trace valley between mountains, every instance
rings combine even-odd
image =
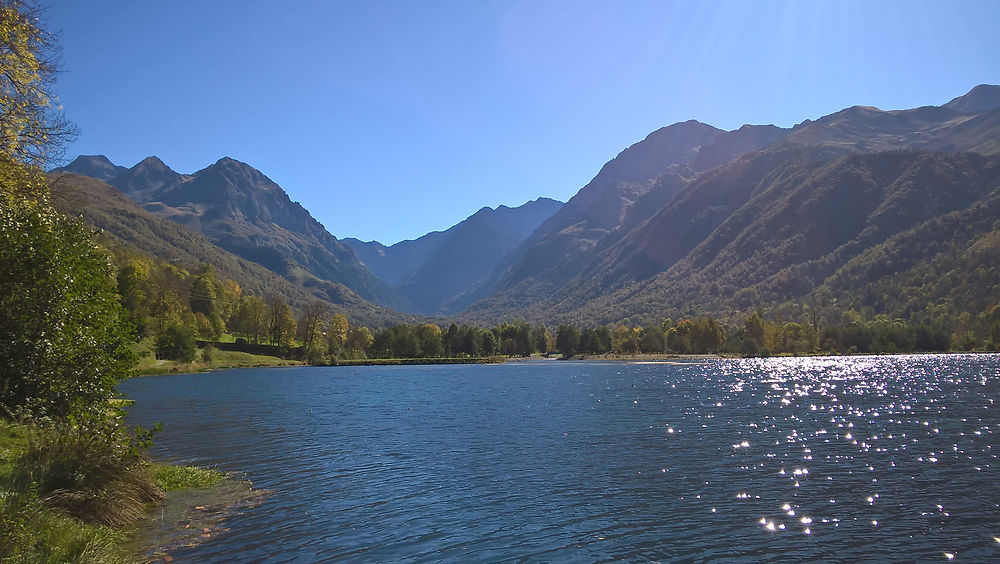
[[[317,299],[358,322],[378,325],[425,320],[486,325],[513,319],[549,324],[571,323],[586,326],[620,323],[636,326],[701,314],[738,322],[757,309],[787,321],[808,318],[839,322],[846,310],[931,324],[955,319],[966,328],[987,331],[1000,299],[1000,86],[981,85],[943,105],[888,111],[858,105],[787,128],[750,124],[729,132],[692,120],[657,129],[613,158],[566,204],[542,197],[515,207],[484,208],[453,227],[389,246],[335,235],[337,225],[323,225],[272,180],[251,165],[226,157],[192,174],[178,173],[154,156],[127,168],[100,156],[82,156],[50,173],[55,202],[63,211],[82,216],[111,244],[191,271],[206,263],[253,295],[279,295],[295,309]]]

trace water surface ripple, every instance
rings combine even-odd
[[[164,423],[153,454],[160,458],[246,473],[256,486],[272,491],[259,505],[230,518],[226,534],[172,554],[175,560],[306,562],[339,559],[354,561],[711,561],[715,562],[860,561],[1000,561],[1000,480],[998,475],[1000,359],[985,355],[742,360],[687,365],[560,362],[530,362],[499,365],[259,369],[133,379],[120,386],[136,403],[129,418],[136,424]]]

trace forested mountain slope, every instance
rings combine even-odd
[[[100,236],[113,247],[127,248],[192,271],[202,264],[211,265],[221,277],[235,280],[247,293],[263,297],[279,297],[298,309],[315,300],[322,300],[360,322],[376,324],[397,320],[401,317],[394,312],[371,304],[344,285],[322,280],[302,272],[295,279],[288,279],[260,265],[228,252],[213,244],[201,234],[152,214],[131,201],[112,186],[88,176],[55,172],[49,174],[53,202],[60,211],[72,216],[81,216],[90,225],[101,231]]]
[[[857,106],[797,126],[790,131],[751,129],[759,137],[732,150],[754,149],[730,163],[723,157],[706,161],[695,171],[697,160],[747,128],[725,134],[686,122],[657,132],[683,133],[707,145],[671,155],[680,162],[660,161],[666,169],[644,184],[609,182],[606,171],[622,170],[626,154],[639,154],[631,148],[605,166],[601,173],[504,262],[505,271],[495,273],[492,287],[479,287],[476,302],[461,314],[463,318],[485,322],[497,319],[498,313],[522,315],[532,320],[567,320],[601,323],[624,319],[652,319],[667,311],[731,315],[738,310],[804,299],[853,258],[924,222],[972,207],[996,188],[995,161],[981,156],[1000,153],[1000,87],[982,85],[942,106],[890,111]],[[646,162],[633,169],[648,175],[653,168]],[[833,293],[848,291],[835,285],[826,288]],[[590,213],[587,203],[601,213]],[[656,158],[653,150],[643,158]]]
[[[454,312],[482,298],[488,298],[475,306],[476,310],[503,310],[509,303],[529,304],[543,299],[579,273],[598,244],[615,231],[635,225],[668,201],[697,173],[730,161],[744,152],[764,146],[785,135],[787,130],[771,126],[747,126],[728,132],[691,120],[659,129],[623,151],[614,159],[605,164],[596,176],[501,263],[487,280],[472,291],[446,305],[447,310]]]
[[[191,175],[177,174],[155,157],[150,157],[107,181],[153,214],[181,224],[201,233],[218,246],[291,279],[302,277],[301,270],[316,278],[346,286],[368,301],[406,311],[413,308],[363,266],[353,250],[336,239],[300,205],[290,199],[283,189],[253,167],[230,158],[225,158]],[[87,173],[83,165],[93,161],[95,157],[81,157],[59,171]]]
[[[934,261],[958,264],[970,245],[979,240],[979,248],[991,248],[993,221],[986,221],[1000,191],[1000,157],[968,153],[954,154],[905,151],[841,154],[830,148],[800,148],[749,155],[694,182],[669,206],[620,241],[600,251],[585,271],[541,308],[548,317],[603,320],[625,317],[640,318],[660,312],[708,312],[722,316],[785,303],[837,302],[897,315],[909,315],[916,306],[893,299],[891,280],[901,280]],[[999,287],[983,291],[1000,302]],[[873,298],[871,288],[880,288],[886,293]],[[886,255],[897,257],[875,262],[871,257]],[[963,274],[969,282],[976,267]]]
[[[265,175],[245,164],[227,158],[191,175],[179,175],[154,157],[125,170],[102,157],[82,157],[64,169],[105,178],[157,216],[191,227],[222,247],[277,272],[299,286],[336,288],[339,281],[366,300],[414,311],[453,315],[454,319],[489,324],[518,317],[537,322],[609,323],[624,320],[643,323],[667,316],[709,314],[735,319],[760,306],[798,316],[808,308],[815,316],[847,306],[903,316],[934,315],[979,315],[982,304],[999,299],[997,284],[986,284],[995,271],[996,234],[989,214],[994,212],[1000,149],[1000,86],[981,85],[941,106],[888,111],[857,105],[788,129],[748,125],[729,132],[692,120],[661,128],[617,155],[565,205],[542,199],[520,208],[484,209],[453,228],[387,247],[376,242],[338,241]],[[946,276],[934,278],[931,268],[947,269]]]

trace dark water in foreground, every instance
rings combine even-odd
[[[121,386],[136,403],[131,418],[134,424],[165,423],[153,453],[156,457],[243,472],[259,487],[272,491],[258,505],[238,511],[228,520],[225,533],[171,554],[178,561],[318,561],[339,558],[354,561],[778,561],[958,561],[1000,561],[1000,405],[1000,357],[966,355],[752,360],[689,365],[554,362],[456,366],[257,369],[133,379]]]

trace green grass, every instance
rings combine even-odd
[[[162,491],[167,492],[187,488],[209,487],[217,484],[225,478],[225,474],[219,470],[209,469],[193,466],[178,466],[166,464],[154,464],[154,479],[156,484]]]
[[[0,419],[0,478],[9,476],[13,469],[13,465],[15,460],[26,451],[29,441],[29,430],[27,426],[14,424]]]
[[[102,515],[83,512],[81,516],[73,517],[74,508],[62,506],[38,493],[38,485],[27,484],[19,473],[27,463],[37,466],[38,483],[78,453],[61,448],[49,457],[38,456],[37,451],[47,432],[27,425],[0,420],[0,562],[21,563],[51,562],[110,563],[135,562],[136,556],[132,539],[134,522],[149,510],[150,504],[137,506],[138,514],[129,516],[128,524],[119,519],[116,527],[100,524]],[[165,492],[187,488],[199,488],[217,485],[227,477],[223,472],[212,469],[154,463],[150,465],[116,470],[111,483],[116,498],[128,495],[127,487],[132,472],[149,473],[157,490]],[[87,455],[79,464],[101,464]]]
[[[0,561],[15,563],[42,562],[121,563],[134,561],[132,553],[124,548],[127,533],[105,526],[85,523],[47,506],[34,491],[17,486],[14,479],[17,461],[28,451],[32,431],[28,426],[0,420]]]
[[[198,372],[221,369],[280,366],[297,366],[305,364],[300,361],[282,359],[274,356],[260,355],[237,351],[225,351],[214,349],[210,352],[211,361],[204,361],[204,349],[200,349],[194,362],[186,363],[171,361],[157,360],[152,355],[141,358],[138,364],[138,372],[143,375]]]

